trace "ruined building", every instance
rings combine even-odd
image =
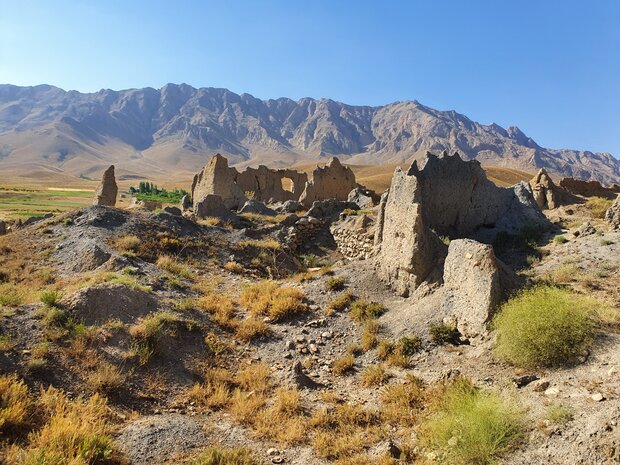
[[[227,159],[220,154],[216,154],[199,174],[194,176],[192,187],[193,210],[200,216],[208,211],[202,203],[207,196],[219,196],[227,209],[240,209],[248,198],[265,202],[298,201],[309,208],[314,201],[332,198],[346,201],[350,191],[358,187],[351,169],[342,165],[337,158],[333,158],[329,164],[322,168],[318,167],[314,170],[312,179],[308,180],[307,174],[288,169],[274,170],[262,165],[257,168],[248,168],[240,173],[234,167],[229,167]],[[290,183],[290,189],[284,189],[284,182]]]
[[[506,188],[498,187],[490,181],[477,161],[463,161],[458,154],[438,156],[428,153],[420,169],[415,161],[406,173],[399,168],[395,171],[390,189],[382,199],[379,212],[375,243],[379,247],[377,272],[380,278],[400,294],[406,296],[426,280],[441,280],[441,269],[438,277],[432,276],[447,255],[447,247],[441,238],[445,237],[451,239],[472,238],[489,244],[499,232],[519,233],[524,226],[546,227],[548,222],[536,203],[529,185],[522,183]]]

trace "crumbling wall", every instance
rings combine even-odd
[[[313,172],[312,179],[307,183],[303,192],[299,200],[304,206],[310,207],[314,201],[326,199],[335,199],[341,201],[347,200],[350,192],[358,186],[355,179],[355,176],[351,169],[342,165],[338,158],[334,157],[328,165],[324,167],[317,167]]]
[[[236,169],[228,167],[228,163],[227,159],[219,154],[216,154],[203,169],[200,173],[195,176],[192,185],[192,198],[195,211],[198,206],[207,195],[215,195],[219,196],[226,207],[230,209],[240,207],[245,203],[246,199],[244,192],[235,182],[235,178],[238,173]]]
[[[457,153],[450,157],[445,153],[440,157],[428,153],[421,170],[415,161],[405,174],[399,167],[395,172],[389,191],[382,201],[375,241],[379,248],[377,272],[380,278],[402,295],[407,295],[423,282],[435,279],[436,273],[447,253],[447,248],[439,238],[444,235],[451,239],[462,238],[474,238],[483,242],[491,242],[500,231],[519,233],[526,224],[543,228],[550,224],[535,202],[529,185],[523,183],[507,188],[498,187],[487,179],[479,163],[475,160],[464,162]]]
[[[308,180],[307,174],[288,169],[273,170],[261,164],[258,168],[248,168],[244,171],[235,175],[235,181],[240,188],[245,193],[252,192],[255,200],[267,202],[277,202],[291,200],[298,200],[302,193]],[[284,190],[282,183],[285,178],[290,179],[292,183],[292,191]]]
[[[618,192],[620,192],[617,185],[610,188],[603,187],[599,181],[584,181],[568,177],[560,179],[559,186],[572,194],[587,197],[591,197],[595,196],[610,199],[615,199]]]
[[[374,219],[367,215],[349,215],[344,220],[333,225],[330,230],[339,250],[345,258],[352,260],[357,259],[363,260],[371,257],[374,252],[374,231],[375,223]]]

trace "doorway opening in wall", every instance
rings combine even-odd
[[[282,189],[289,192],[293,192],[294,190],[294,183],[292,179],[291,178],[283,177],[281,180]]]

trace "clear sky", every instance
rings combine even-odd
[[[319,0],[297,1],[221,0],[213,1],[71,0],[0,0],[0,82],[25,85],[45,83],[81,91],[96,91],[102,88],[159,87],[169,82],[226,88],[264,98],[326,97],[352,104],[378,105],[394,101],[415,99],[440,110],[456,110],[479,122],[516,125],[544,146],[608,151],[620,158],[620,0],[484,0],[369,1]]]

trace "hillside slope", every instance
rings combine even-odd
[[[90,176],[111,163],[118,164],[120,176],[162,178],[172,175],[184,176],[199,169],[215,150],[223,153],[240,167],[262,163],[276,167],[318,161],[334,155],[341,157],[351,164],[401,164],[423,156],[426,152],[457,151],[466,159],[478,159],[482,164],[533,172],[542,167],[556,175],[600,180],[605,183],[620,182],[620,162],[607,153],[545,149],[515,127],[503,128],[495,124],[483,125],[453,111],[438,111],[414,101],[394,103],[379,107],[353,106],[326,99],[292,99],[260,100],[248,94],[239,95],[225,89],[205,88],[197,89],[185,84],[169,84],[160,89],[103,90],[89,94],[63,90],[49,85],[30,87],[0,85],[0,166],[19,171],[20,166],[29,171],[35,166],[56,168],[75,176]]]

